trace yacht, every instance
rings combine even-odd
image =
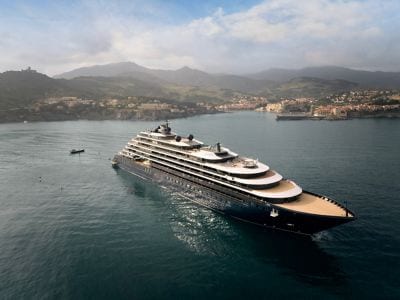
[[[223,146],[219,143],[209,146],[197,139],[191,134],[185,137],[172,132],[170,125],[167,121],[153,130],[143,131],[129,141],[125,147],[113,158],[112,165],[147,180],[178,189],[180,194],[201,205],[231,217],[257,225],[301,234],[310,235],[355,220],[355,215],[347,207],[327,197],[303,190],[300,186],[293,181],[285,178],[267,165],[255,159],[242,156]]]

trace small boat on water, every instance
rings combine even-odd
[[[71,151],[70,149],[70,154],[74,154],[81,153],[85,151],[84,149],[72,149]]]
[[[116,169],[118,168],[118,161],[114,160],[112,160],[111,163],[112,167]]]

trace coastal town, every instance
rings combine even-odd
[[[258,108],[255,110],[276,113],[276,120],[300,120],[304,119],[319,120],[343,120],[355,118],[395,118],[400,117],[400,95],[399,91],[393,90],[358,90],[338,94],[334,94],[321,99],[311,98],[281,99],[283,100],[273,103],[269,103],[266,105]]]
[[[155,120],[179,118],[203,114],[211,114],[220,112],[215,105],[204,103],[179,102],[166,99],[162,99],[145,97],[137,97],[98,99],[86,99],[73,96],[65,96],[61,97],[52,97],[40,100],[28,107],[19,108],[12,111],[0,111],[0,118],[6,121],[8,117],[15,118],[15,114],[20,121],[50,121],[83,119],[92,120]]]
[[[134,96],[123,98],[93,99],[86,99],[73,96],[51,97],[37,101],[29,107],[22,108],[13,112],[17,115],[19,120],[40,121],[71,120],[77,119],[100,120],[112,119],[125,120],[156,120],[180,118],[203,114],[211,114],[244,110],[254,110],[260,112],[268,112],[276,114],[276,120],[301,120],[305,119],[318,120],[343,120],[355,118],[400,118],[400,92],[396,90],[355,90],[328,96],[320,99],[309,97],[293,98],[270,101],[267,97],[248,95],[235,96],[231,100],[224,103],[196,102],[185,102],[166,99]]]

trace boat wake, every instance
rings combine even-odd
[[[328,232],[327,231],[323,231],[318,233],[317,233],[311,236],[311,238],[314,242],[318,242],[326,240],[333,240],[333,236]]]

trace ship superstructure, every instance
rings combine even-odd
[[[141,132],[129,141],[127,145],[114,157],[113,164],[142,178],[148,179],[159,182],[168,182],[175,186],[193,201],[200,204],[233,217],[265,227],[270,227],[305,234],[312,234],[350,221],[355,218],[353,213],[340,204],[326,197],[304,191],[294,182],[284,178],[278,173],[259,161],[251,158],[241,156],[218,143],[212,146],[205,145],[191,134],[185,137],[173,133],[167,121],[155,129]]]

